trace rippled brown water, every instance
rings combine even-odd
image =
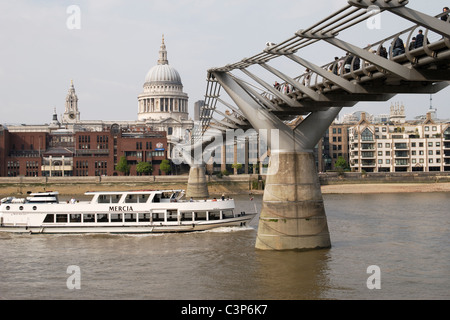
[[[265,252],[254,249],[257,230],[257,218],[249,227],[185,234],[145,235],[135,236],[113,235],[22,235],[0,234],[0,298],[5,299],[109,299],[220,300],[265,299],[286,300],[309,299],[449,299],[450,278],[449,273],[450,198],[448,193],[429,194],[331,195],[324,195],[332,243],[332,249],[307,252]],[[367,289],[367,268],[373,264],[380,268],[381,289]],[[70,290],[67,285],[69,266],[79,266],[79,289]],[[261,196],[252,201],[245,196],[238,198],[239,211],[252,211],[255,203],[260,208]]]

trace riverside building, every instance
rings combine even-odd
[[[409,123],[405,121],[373,124],[366,119],[366,114],[362,113],[361,119],[356,125],[349,127],[349,163],[352,171],[361,172],[417,172],[450,171],[450,123],[438,123],[433,120],[430,112],[422,123]]]

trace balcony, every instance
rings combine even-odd
[[[395,158],[409,158],[409,152],[407,151],[395,151]]]
[[[361,149],[364,150],[375,150],[375,144],[364,143],[361,145]]]
[[[375,161],[366,160],[362,160],[361,163],[361,167],[376,167],[376,165]]]
[[[408,145],[407,143],[396,143],[394,147],[395,150],[409,150]]]
[[[361,152],[361,158],[364,159],[375,159],[376,157],[375,158],[375,153],[373,152]]]
[[[409,161],[407,160],[395,160],[395,166],[409,166]]]

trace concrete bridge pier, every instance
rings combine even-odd
[[[257,239],[255,247],[262,250],[307,250],[329,248],[331,243],[327,220],[313,148],[340,111],[341,107],[333,107],[325,111],[320,111],[310,114],[297,128],[292,131],[291,148],[282,148],[272,152],[269,165],[259,222]]]
[[[280,152],[271,156],[260,215],[255,248],[265,250],[301,250],[327,248],[331,246],[330,238],[319,180],[316,170],[315,158],[313,152]]]
[[[172,151],[172,160],[180,163],[184,162],[190,165],[190,169],[187,187],[186,190],[186,197],[190,198],[191,197],[195,199],[204,199],[209,197],[208,187],[208,183],[206,175],[206,163],[212,155],[212,150],[214,150],[217,144],[215,141],[216,138],[221,136],[222,133],[209,131],[207,136],[203,134],[202,138],[197,141],[189,141],[182,144],[176,144]]]
[[[262,108],[249,93],[244,84],[225,73],[218,72],[213,74],[257,131],[262,129],[277,130],[279,141],[268,141],[271,153],[259,222],[258,231],[255,247],[262,250],[307,250],[329,248],[331,243],[321,190],[313,150],[325,131],[343,107],[331,107],[323,111],[312,112],[294,129],[288,126],[272,113]]]
[[[208,198],[209,196],[207,180],[205,172],[206,166],[204,165],[194,165],[196,166],[191,166],[190,170],[189,175],[186,193],[186,197],[190,198],[191,197],[195,199],[201,199]]]

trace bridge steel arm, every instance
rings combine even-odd
[[[406,0],[393,0],[388,2],[384,0],[385,1],[375,0],[348,0],[348,4],[362,8],[367,8],[371,6],[378,6],[382,10],[387,10],[401,17],[419,25],[424,26],[433,31],[445,37],[450,37],[450,24],[445,22],[441,20],[418,11],[407,7],[408,1]]]

